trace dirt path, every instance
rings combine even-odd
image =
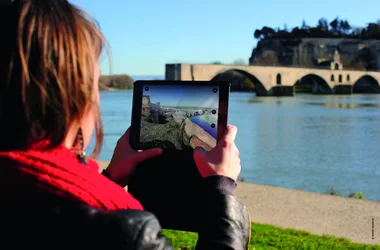
[[[252,221],[270,224],[287,228],[306,230],[312,233],[321,235],[326,234],[334,235],[344,237],[356,242],[371,244],[380,244],[380,202],[375,202],[321,194],[261,185],[243,183],[239,183],[236,194],[249,209],[251,214]],[[372,241],[372,218],[374,218],[375,224],[375,239]]]
[[[326,234],[344,237],[356,242],[371,244],[380,244],[380,202],[368,201],[301,191],[261,185],[244,183],[239,183],[236,191],[236,195],[250,210],[252,221],[256,222],[269,224],[286,228],[290,228],[306,230],[312,233],[321,235]],[[374,218],[375,226],[375,238],[372,240],[372,218]],[[108,163],[100,161],[100,166],[105,167]]]

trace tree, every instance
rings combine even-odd
[[[369,23],[367,26],[366,32],[365,36],[375,38],[380,38],[380,25],[379,25],[375,23]]]
[[[357,27],[356,28],[352,28],[352,31],[350,35],[354,37],[360,37],[360,36],[362,32],[363,28]]]
[[[272,38],[274,37],[272,36],[276,33],[274,29],[270,28],[271,27],[264,26],[261,31],[265,39]]]
[[[346,20],[340,20],[339,26],[341,31],[344,33],[342,34],[348,34],[352,28],[348,21]]]
[[[331,27],[333,32],[336,33],[338,32],[339,20],[337,17],[336,19],[335,19],[330,23],[330,27]]]
[[[248,64],[244,61],[246,60],[241,59],[237,59],[231,64],[235,65],[244,66],[242,65],[246,65]]]
[[[364,67],[365,69],[370,70],[377,70],[377,57],[373,51],[370,50],[372,49],[367,48],[363,48],[358,54],[354,61],[356,63],[359,65],[365,66]]]
[[[271,27],[265,26],[260,29],[256,29],[254,33],[254,38],[259,40],[274,39],[297,39],[309,37],[330,38],[345,37],[350,38],[373,39],[380,39],[380,19],[375,22],[367,24],[367,26],[360,28],[356,27],[352,27],[347,20],[339,19],[338,17],[329,23],[329,21],[325,18],[320,18],[316,26],[314,27],[307,25],[304,19],[301,27],[293,27],[290,32],[285,23],[284,29],[279,29],[275,30]]]
[[[256,39],[260,39],[262,35],[262,34],[261,30],[256,29],[254,33],[254,38]]]
[[[322,18],[318,20],[318,23],[317,28],[322,31],[324,32],[328,32],[329,31],[329,27],[328,20],[326,18]]]
[[[134,79],[128,75],[114,75],[110,76],[101,76],[99,80],[99,88],[100,90],[119,89],[129,89],[133,88]]]
[[[303,20],[302,23],[301,29],[305,30],[309,30],[310,28],[307,24],[305,20]]]
[[[284,29],[283,30],[287,32],[288,32],[288,28],[286,22],[284,25]]]

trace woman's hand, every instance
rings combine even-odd
[[[142,151],[142,150],[137,151],[131,148],[129,141],[130,135],[130,128],[128,128],[124,135],[120,137],[118,141],[115,149],[110,163],[106,170],[105,170],[107,174],[113,181],[122,186],[128,185],[129,178],[135,169],[138,163],[139,163],[150,158],[158,156],[162,154],[162,148],[155,148],[147,150]]]
[[[239,154],[239,151],[234,142],[236,137],[237,131],[237,127],[230,125],[228,125],[225,135],[219,140],[218,144],[214,148],[209,151],[205,151],[204,149],[199,147],[194,150],[194,159],[197,166],[198,170],[203,178],[214,175],[219,175],[228,177],[236,181],[240,173],[241,169]]]

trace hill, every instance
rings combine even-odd
[[[377,71],[380,70],[380,20],[376,23],[370,23],[365,27],[352,27],[347,20],[341,20],[337,18],[329,23],[326,19],[321,18],[315,27],[309,26],[304,22],[301,27],[278,29],[267,27],[254,31],[254,38],[258,40],[257,46],[254,49],[248,63],[254,65],[269,65],[290,66],[320,68],[328,67],[336,50],[339,52],[344,68],[348,69],[367,70]]]

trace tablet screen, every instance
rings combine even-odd
[[[143,148],[161,147],[162,148],[173,148],[181,150],[188,148],[202,147],[207,151],[215,147],[217,141],[218,127],[219,86],[207,85],[173,85],[151,84],[144,84],[142,87],[141,121],[140,128],[139,141]]]

